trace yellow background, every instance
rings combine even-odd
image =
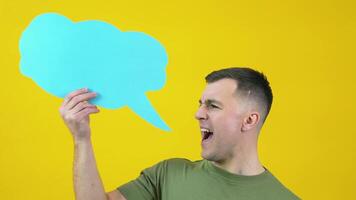
[[[21,33],[35,16],[47,12],[58,12],[76,21],[94,19],[106,21],[125,31],[142,31],[156,38],[165,46],[169,56],[167,71],[167,83],[163,90],[147,93],[153,105],[173,131],[168,133],[160,130],[147,123],[128,109],[111,110],[101,109],[101,113],[92,117],[93,140],[97,162],[106,190],[109,191],[137,176],[141,170],[163,159],[174,157],[185,157],[193,160],[200,159],[200,136],[198,124],[193,117],[198,105],[198,99],[205,86],[204,77],[210,71],[229,66],[250,66],[266,73],[271,83],[275,97],[271,113],[259,140],[259,151],[262,162],[288,187],[303,199],[356,199],[356,163],[355,95],[356,89],[355,48],[356,18],[354,1],[333,0],[301,1],[189,1],[183,0],[167,1],[157,0],[149,1],[121,0],[80,1],[0,0],[0,57],[1,76],[0,147],[0,199],[8,200],[19,199],[53,200],[74,199],[72,176],[73,144],[72,139],[58,112],[62,100],[46,93],[32,81],[19,73],[19,54],[18,43]]]

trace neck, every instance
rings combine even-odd
[[[253,140],[256,142],[241,141],[241,145],[237,145],[237,147],[234,151],[231,156],[223,160],[219,161],[213,161],[214,165],[234,174],[241,175],[249,176],[256,175],[263,173],[265,170],[259,160],[257,150],[257,140]]]

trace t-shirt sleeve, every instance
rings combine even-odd
[[[166,165],[166,161],[162,161],[150,167],[145,169],[140,173],[139,177],[117,188],[125,197],[128,200],[160,200],[161,198],[162,184],[164,180],[165,173],[167,164]]]

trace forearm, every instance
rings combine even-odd
[[[101,180],[97,167],[93,150],[92,144],[90,139],[83,141],[78,141],[74,140],[74,159],[73,174],[74,188],[76,200],[107,200],[105,191],[104,186]]]

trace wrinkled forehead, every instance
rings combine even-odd
[[[207,84],[205,89],[201,97],[201,100],[210,99],[215,99],[221,101],[235,97],[236,98],[237,93],[236,95],[237,84],[235,80],[231,79],[223,79],[210,83]]]

